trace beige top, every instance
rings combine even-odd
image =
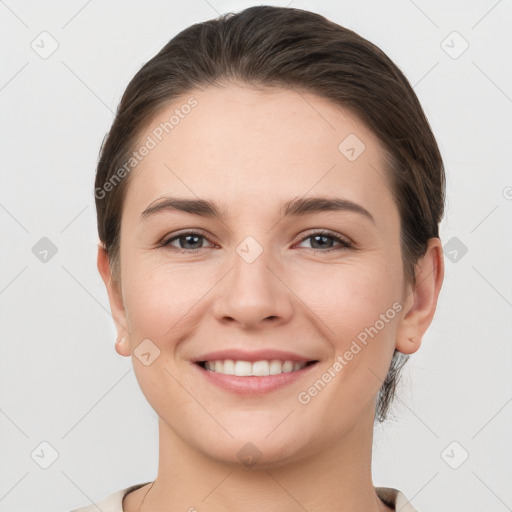
[[[81,508],[72,510],[71,512],[98,512],[99,509],[103,512],[124,512],[122,506],[122,501],[125,495],[152,482],[148,482],[141,484],[137,484],[121,490],[116,491],[101,501]],[[418,512],[409,502],[405,495],[398,490],[393,488],[383,487],[375,487],[376,494],[385,504],[397,511],[404,512]]]

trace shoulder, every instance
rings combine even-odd
[[[405,512],[421,512],[414,508],[405,495],[400,491],[394,488],[384,487],[375,487],[376,493],[381,500],[389,506],[394,508],[396,511]]]
[[[98,512],[99,509],[103,512],[123,512],[122,503],[124,496],[129,493],[151,482],[147,482],[145,483],[133,485],[123,489],[118,490],[103,498],[102,500],[80,508],[71,510],[70,512]]]
[[[97,512],[99,508],[103,512],[123,512],[122,507],[122,501],[123,497],[127,490],[128,489],[121,489],[109,495],[100,501],[91,504],[87,506],[72,510],[71,512]]]

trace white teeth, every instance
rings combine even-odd
[[[246,376],[251,375],[252,364],[250,362],[246,361],[236,361],[235,366],[235,375],[240,376]]]
[[[235,362],[232,360],[225,360],[223,363],[222,367],[220,367],[220,373],[222,373],[230,375],[234,375],[235,373]],[[221,363],[222,365],[222,361],[218,361]]]
[[[281,361],[277,360],[272,360],[271,362],[270,360],[269,371],[270,375],[274,375],[282,373],[282,365]]]
[[[253,363],[252,364],[252,369],[251,374],[257,376],[265,376],[269,375],[269,362],[267,361],[258,361]]]
[[[236,361],[227,359],[227,360],[206,361],[205,365],[206,369],[218,373],[240,376],[260,376],[277,375],[283,373],[287,373],[299,370],[306,366],[306,362],[295,362],[288,360],[284,361],[278,360],[262,360],[253,362],[240,360]]]
[[[284,373],[292,372],[294,369],[294,363],[291,361],[285,361],[284,365],[283,363],[283,368],[282,368]]]

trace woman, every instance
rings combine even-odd
[[[393,488],[373,487],[371,472],[373,424],[385,420],[403,364],[417,350],[433,317],[445,270],[438,228],[444,209],[444,167],[438,147],[417,98],[406,78],[382,51],[358,35],[314,13],[296,9],[259,6],[190,27],[176,36],[136,74],[125,91],[112,127],[101,149],[95,187],[99,235],[98,268],[105,283],[119,336],[115,348],[120,355],[131,356],[140,388],[159,417],[159,463],[157,480],[119,490],[96,505],[105,512],[206,511],[415,511],[403,493]],[[95,504],[80,511],[98,510]]]

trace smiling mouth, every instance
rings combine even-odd
[[[318,362],[317,360],[300,362],[288,360],[271,360],[249,361],[225,359],[227,360],[203,361],[198,361],[196,364],[205,370],[216,373],[246,377],[251,376],[262,376],[277,375],[285,373],[293,373]]]

